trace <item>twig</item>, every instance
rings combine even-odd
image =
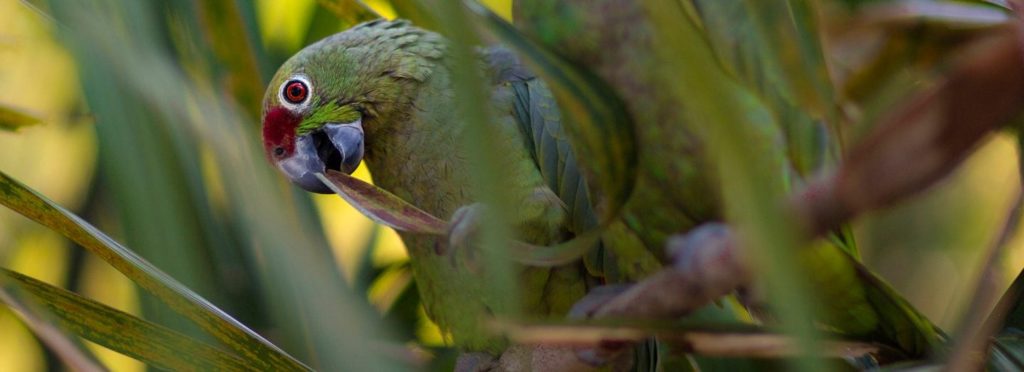
[[[652,337],[674,345],[687,352],[710,357],[740,357],[781,358],[794,357],[801,353],[792,336],[768,331],[726,331],[662,329],[624,326],[584,325],[525,325],[510,323],[500,323],[495,326],[517,344],[538,345],[585,348],[590,347],[599,347],[613,339],[623,343],[639,342]],[[832,339],[821,341],[826,357],[844,357],[853,358],[883,352],[890,352],[884,346],[848,340]]]
[[[724,224],[705,224],[696,228],[685,236],[672,238],[668,243],[669,255],[673,264],[631,286],[618,288],[616,293],[591,293],[572,310],[573,315],[593,318],[624,319],[670,319],[688,314],[750,283],[751,274],[747,262],[739,250],[735,236]],[[629,342],[635,342],[640,339],[626,335],[610,335],[609,339],[578,352],[581,358],[595,364],[599,364],[616,359],[629,346]]]
[[[737,248],[736,238],[724,224],[705,224],[696,228],[685,236],[672,238],[668,244],[672,265],[638,283],[604,304],[592,314],[593,317],[606,318],[626,317],[653,318],[675,317],[687,314],[749,283],[750,275],[748,266]]]

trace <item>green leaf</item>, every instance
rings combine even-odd
[[[98,256],[176,311],[190,319],[235,352],[252,367],[258,369],[291,370],[308,370],[308,368],[192,291],[78,217],[36,193],[0,171],[0,203],[17,212],[65,236]]]
[[[351,27],[357,24],[382,17],[370,8],[358,0],[318,0],[319,4],[333,13],[345,23],[345,28]]]
[[[1024,334],[1018,331],[1012,331],[997,335],[993,341],[991,352],[988,363],[988,369],[995,371],[1011,371],[1024,369]]]
[[[997,329],[997,333],[992,342],[988,363],[989,369],[1000,371],[1019,370],[1024,369],[1024,296],[1021,296],[1024,291],[1024,271],[1021,271],[1001,299],[993,312],[993,316],[998,315],[1000,309],[1005,309],[1005,317]],[[1001,321],[990,317],[987,322]]]
[[[205,37],[209,39],[210,48],[225,72],[230,92],[252,116],[257,116],[262,106],[262,95],[263,87],[255,44],[258,40],[251,38],[247,33],[242,3],[230,1],[203,0],[195,2],[197,13]]]
[[[963,55],[957,51],[969,42],[1014,18],[1006,8],[982,2],[950,1],[874,1],[857,4],[856,12],[850,15],[849,25],[830,36],[830,55],[844,56],[836,77],[845,98],[861,105],[867,114],[862,121],[869,123],[877,121],[872,116],[874,111],[886,112],[898,99],[907,95],[909,87],[927,85],[954,58]],[[881,44],[876,48],[864,48],[856,34],[879,33],[878,40]]]
[[[438,30],[437,19],[425,8],[424,1],[408,0],[391,0],[390,2],[398,18],[409,20],[418,27],[433,30]]]
[[[835,105],[836,95],[829,75],[818,28],[817,10],[812,2],[807,0],[795,0],[767,2],[744,0],[750,20],[754,24],[753,35],[762,35],[755,39],[766,46],[760,49],[761,61],[786,77],[777,81],[787,87],[796,103],[817,117],[832,120],[838,117]]]
[[[621,100],[606,83],[588,71],[577,68],[566,61],[544,49],[520,33],[511,25],[499,16],[474,1],[466,1],[479,23],[506,46],[514,50],[549,86],[556,98],[566,123],[563,127],[574,151],[578,154],[587,154],[587,161],[581,165],[585,172],[596,203],[600,224],[605,225],[616,217],[619,211],[632,192],[634,186],[637,163],[632,119]]]
[[[26,294],[6,277],[0,276],[0,301],[8,306],[36,336],[46,346],[67,366],[76,371],[89,372],[105,370],[92,354],[75,338],[69,337],[60,329],[53,325],[52,317],[31,298],[27,298]]]
[[[774,59],[782,55],[765,39],[771,36],[762,32],[755,11],[764,9],[754,9],[740,0],[693,0],[706,36],[722,67],[758,94],[772,111],[785,136],[788,158],[800,176],[806,176],[819,171],[826,163],[828,149],[838,155],[838,149],[829,149],[828,145],[837,146],[839,141],[823,140],[826,134],[822,122],[833,122],[838,116],[831,105],[821,107],[820,102],[809,102],[794,93],[793,87],[803,87],[812,91],[810,97],[817,99],[814,89],[820,89],[831,97],[834,93],[814,27],[813,17],[805,16],[791,26],[787,24],[782,28],[790,28],[789,33],[810,34],[801,37],[807,41],[803,44],[796,44],[788,39],[776,41],[785,42],[789,49],[813,56],[807,63],[815,61],[813,74],[790,75],[783,67],[788,65]],[[767,10],[782,11],[785,4],[780,3]],[[832,98],[826,98],[825,102],[834,102]],[[807,107],[817,109],[808,112]],[[766,21],[781,21],[774,18]]]
[[[305,34],[302,40],[302,46],[311,45],[317,41],[334,34],[344,29],[342,23],[331,11],[324,7],[321,3],[317,3]]]
[[[35,125],[41,123],[42,120],[31,114],[23,110],[0,103],[0,130],[14,131],[24,127]]]
[[[810,320],[814,318],[813,307],[817,300],[811,297],[804,269],[791,260],[800,239],[789,223],[790,219],[777,201],[783,199],[784,189],[778,179],[778,155],[759,133],[774,126],[761,101],[722,70],[712,50],[680,3],[669,0],[649,0],[643,2],[656,31],[657,49],[662,76],[671,77],[675,83],[666,94],[672,94],[677,102],[686,102],[686,121],[702,141],[720,179],[726,218],[737,226],[746,241],[758,242],[758,249],[750,250],[752,262],[757,262],[763,271],[764,283],[782,325],[796,336],[797,344],[811,355],[819,354],[818,331]],[[795,369],[807,371],[822,370],[819,359],[801,357]]]
[[[319,179],[347,202],[366,216],[377,223],[405,232],[443,236],[447,234],[448,222],[418,208],[390,192],[341,172],[328,170],[326,174],[316,174]],[[533,266],[558,266],[577,260],[596,245],[600,238],[601,230],[595,229],[575,237],[568,241],[553,246],[540,246],[518,241],[511,241],[510,259],[522,264]]]
[[[238,357],[159,325],[154,324],[87,298],[9,270],[0,270],[0,274],[12,281],[46,307],[60,320],[64,328],[96,343],[161,369],[174,370],[207,370],[240,371],[248,369],[246,363]]]

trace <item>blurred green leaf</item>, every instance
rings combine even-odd
[[[241,6],[245,2],[210,0],[196,1],[200,23],[203,28],[203,34],[210,39],[209,44],[213,53],[223,66],[224,75],[221,82],[229,93],[244,106],[250,115],[255,116],[260,112],[262,105],[263,80],[261,76],[256,51],[253,45],[255,41],[250,37]]]
[[[414,206],[385,190],[341,172],[328,170],[326,175],[316,174],[321,181],[363,214],[376,222],[400,231],[443,236],[447,234],[448,223]],[[577,260],[596,246],[601,236],[601,229],[596,229],[579,235],[565,242],[550,246],[539,246],[519,241],[511,241],[510,258],[516,262],[533,266],[558,266]]]
[[[838,157],[838,149],[825,148],[830,144],[837,145],[839,141],[823,140],[829,134],[821,124],[824,120],[833,121],[838,117],[829,105],[827,110],[808,111],[791,87],[790,78],[796,78],[799,85],[823,90],[834,96],[818,40],[814,36],[802,44],[794,45],[789,39],[783,40],[790,49],[799,49],[804,54],[811,54],[817,63],[812,74],[790,76],[788,71],[783,69],[785,63],[772,63],[774,53],[773,46],[764,39],[773,36],[762,33],[754,8],[741,0],[694,0],[693,2],[710,45],[718,57],[724,69],[758,93],[776,117],[776,121],[784,130],[788,158],[801,176],[806,176],[820,170],[828,158],[826,151],[833,150],[832,156]],[[813,17],[805,16],[804,22],[794,22],[794,32],[815,34]],[[830,97],[824,102],[834,102]]]
[[[308,368],[195,293],[81,219],[29,189],[0,171],[0,203],[17,212],[69,238],[107,262],[176,311],[187,317],[236,352],[249,364],[257,369],[304,370]]]
[[[313,44],[317,41],[343,30],[343,24],[339,20],[331,11],[324,7],[321,2],[317,2],[301,45],[305,46]]]
[[[585,70],[579,69],[541,47],[517,31],[513,26],[496,14],[472,0],[466,0],[479,23],[506,46],[514,50],[549,86],[558,101],[564,121],[572,123],[563,126],[575,153],[587,155],[586,161],[581,164],[586,174],[602,225],[612,221],[632,192],[634,184],[637,164],[633,124],[624,104],[603,81]]]
[[[24,127],[35,125],[43,121],[37,117],[23,110],[1,103],[0,104],[0,130],[14,131]]]
[[[0,276],[0,303],[6,304],[25,324],[48,349],[55,353],[64,364],[75,371],[84,372],[97,372],[106,370],[87,349],[75,338],[67,336],[64,332],[51,323],[52,316],[32,299],[27,297],[20,287],[11,282],[8,277]]]
[[[1024,370],[1024,332],[1017,330],[1009,330],[995,337],[992,343],[987,368],[994,371],[1017,371]]]
[[[832,30],[828,47],[841,95],[844,99],[860,104],[866,112],[863,122],[873,123],[879,111],[891,109],[893,102],[907,96],[910,90],[934,80],[951,58],[958,56],[957,50],[968,42],[1011,19],[1012,15],[1007,9],[976,1],[935,1],[874,1],[861,3],[845,22],[836,21],[840,26]],[[877,34],[874,38],[864,39],[864,34]],[[862,132],[868,128],[853,128]],[[882,108],[873,110],[874,105]],[[858,137],[852,134],[851,139]]]
[[[61,322],[65,328],[89,340],[118,352],[135,358],[157,368],[172,370],[208,370],[239,371],[248,370],[247,365],[242,359],[218,349],[161,326],[149,322],[68,291],[9,270],[0,270],[0,274],[10,279],[50,310]]]
[[[198,182],[217,191],[209,198],[217,218],[227,218],[227,230],[242,247],[244,262],[252,265],[252,279],[233,273],[227,280],[208,283],[217,287],[227,284],[253,285],[262,298],[237,311],[264,311],[270,319],[266,325],[280,343],[312,365],[327,370],[396,370],[404,367],[386,345],[391,333],[364,298],[346,286],[307,194],[289,184],[267,163],[253,125],[259,118],[244,115],[223,90],[213,88],[207,69],[182,70],[190,63],[203,64],[169,52],[161,40],[166,37],[157,16],[162,13],[148,3],[121,0],[119,8],[105,7],[103,2],[60,3],[68,8],[57,14],[72,31],[65,34],[65,42],[74,53],[82,75],[91,108],[98,114],[101,106],[106,127],[121,125],[123,133],[112,133],[110,138],[132,139],[131,130],[147,131],[137,138],[152,140],[154,134],[167,133],[175,146],[162,148],[163,160],[146,163],[149,167],[184,167],[191,183]],[[125,155],[111,158],[110,162],[127,162],[152,155],[153,150],[129,141],[122,149]],[[132,203],[140,214],[152,200],[133,197]],[[168,195],[143,189],[140,195],[159,200],[153,195],[182,197],[177,190]],[[147,240],[167,237],[166,233],[158,230],[146,235]],[[210,179],[196,177],[200,165],[209,170]],[[176,226],[195,226],[197,221],[178,220]],[[202,156],[204,162],[173,161]],[[127,182],[144,169],[124,174]],[[127,23],[129,32],[110,27]],[[161,187],[160,181],[145,179],[154,188]],[[153,172],[171,183],[174,177]],[[213,244],[210,249],[221,250],[225,247]],[[146,221],[159,227],[160,221]],[[200,202],[190,207],[205,207]],[[169,262],[181,261],[169,256]]]
[[[773,2],[744,0],[749,18],[753,22],[752,35],[762,36],[755,39],[762,46],[760,52],[761,58],[759,62],[783,74],[784,79],[778,79],[777,83],[784,85],[797,103],[814,116],[832,121],[839,117],[836,112],[836,95],[829,75],[818,28],[817,10],[813,1],[805,0],[771,1]]]
[[[1009,309],[1004,320],[1003,320],[1001,329],[1008,331],[1014,329],[1024,333],[1024,296],[1020,296],[1024,293],[1024,271],[1021,271],[1003,296],[1002,300],[1012,304]]]
[[[319,4],[333,13],[345,23],[344,28],[348,28],[360,23],[382,17],[359,0],[316,0]]]
[[[786,213],[776,201],[783,199],[784,187],[778,176],[780,156],[760,131],[770,131],[776,127],[762,102],[723,71],[713,52],[680,3],[668,0],[649,0],[643,2],[655,26],[662,76],[672,76],[676,82],[668,94],[673,94],[677,102],[686,102],[686,120],[704,143],[721,181],[726,217],[737,226],[745,241],[756,244],[759,249],[750,249],[751,258],[763,271],[765,288],[782,325],[796,336],[798,346],[811,355],[819,355],[818,332],[810,319],[815,319],[813,310],[816,304],[800,267],[793,259],[799,241]],[[807,371],[822,370],[816,358],[800,358],[794,367]]]
[[[437,20],[426,8],[429,1],[405,0],[391,0],[390,2],[396,13],[397,17],[409,20],[418,27],[434,30],[438,30]]]
[[[512,238],[511,223],[514,205],[511,195],[522,190],[514,190],[506,172],[500,172],[501,157],[497,129],[494,125],[495,115],[487,97],[491,97],[491,92],[485,85],[476,48],[480,43],[479,35],[472,29],[468,13],[459,1],[442,1],[433,3],[432,11],[435,18],[444,21],[439,23],[440,31],[450,42],[447,51],[454,106],[463,120],[456,142],[465,152],[468,162],[470,193],[479,197],[475,201],[488,207],[482,209],[478,243],[482,251],[484,270],[488,271],[487,290],[491,293],[502,294],[490,306],[496,316],[517,316],[522,309],[520,301],[521,289],[518,270],[513,266],[508,245]],[[467,289],[473,287],[467,283],[462,285]]]

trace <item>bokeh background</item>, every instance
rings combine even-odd
[[[303,361],[324,356],[315,344],[312,330],[330,322],[345,330],[354,319],[336,319],[300,293],[338,293],[331,285],[295,290],[306,280],[293,269],[311,261],[325,265],[308,275],[333,279],[350,295],[338,295],[337,301],[365,302],[369,317],[389,321],[393,337],[429,348],[444,346],[444,338],[420,310],[401,242],[391,229],[376,226],[336,196],[306,194],[292,187],[271,171],[258,151],[259,104],[266,81],[280,63],[303,46],[346,27],[347,21],[331,11],[331,1],[297,0],[133,2],[99,1],[105,14],[93,16],[63,2],[0,0],[0,104],[21,109],[42,119],[42,123],[13,132],[0,131],[0,169],[86,219]],[[948,180],[900,206],[859,218],[854,226],[866,262],[941,327],[954,326],[971,298],[986,247],[990,245],[1019,187],[1015,144],[1009,135],[994,135]],[[5,209],[0,209],[0,265],[82,294],[122,310],[198,335],[194,326],[166,310],[110,266],[55,233]],[[55,361],[16,317],[0,306],[0,372],[54,369]],[[1004,289],[1024,264],[1024,243],[1018,235],[1001,261]],[[145,369],[140,363],[90,343],[103,363],[120,372]],[[510,17],[510,0],[482,1],[504,17]],[[388,0],[366,1],[385,17],[395,14]],[[370,180],[364,167],[355,175]],[[282,285],[280,274],[294,279]]]

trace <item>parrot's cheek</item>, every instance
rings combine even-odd
[[[278,162],[278,168],[295,184],[310,192],[329,194],[334,192],[321,182],[315,174],[325,172],[326,168],[324,162],[320,158],[313,139],[310,135],[298,137],[293,155]]]

